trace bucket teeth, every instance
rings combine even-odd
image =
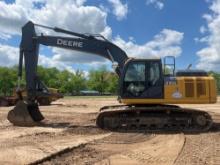
[[[29,105],[23,101],[18,101],[18,102],[14,108],[10,111],[9,111],[7,119],[13,124],[19,126],[30,126],[37,125],[37,121],[38,122],[44,119],[44,118],[39,109],[37,104],[33,104]]]

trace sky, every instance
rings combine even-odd
[[[178,69],[185,69],[190,63],[196,69],[220,71],[220,0],[138,0],[45,0],[0,0],[0,66],[5,66],[9,67],[18,64],[19,46],[21,35],[21,27],[29,20],[33,21],[34,23],[58,27],[80,33],[84,33],[101,34],[124,50],[129,57],[138,58],[162,58],[166,56],[176,56],[176,65]],[[107,60],[101,57],[94,55],[52,47],[40,46],[39,64],[48,67],[56,67],[61,70],[68,70],[73,72],[78,69],[84,70],[86,72],[104,65],[111,69],[111,63]],[[44,33],[53,35],[55,34],[47,30]]]

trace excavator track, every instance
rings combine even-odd
[[[114,106],[108,106],[102,107],[96,121],[97,126],[103,129],[106,129],[114,131],[170,131],[193,132],[204,132],[209,130],[212,126],[212,119],[210,115],[206,112],[198,110],[186,108],[182,108],[178,106],[172,105],[131,105],[133,106],[127,105],[118,105]]]

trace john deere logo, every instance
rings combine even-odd
[[[57,39],[57,45],[60,45],[72,47],[77,47],[82,48],[83,46],[83,42],[74,41],[62,39]]]

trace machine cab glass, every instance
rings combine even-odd
[[[135,60],[128,63],[123,77],[124,77],[122,84],[123,85],[122,92],[123,95],[122,98],[163,98],[163,78],[161,60]]]

